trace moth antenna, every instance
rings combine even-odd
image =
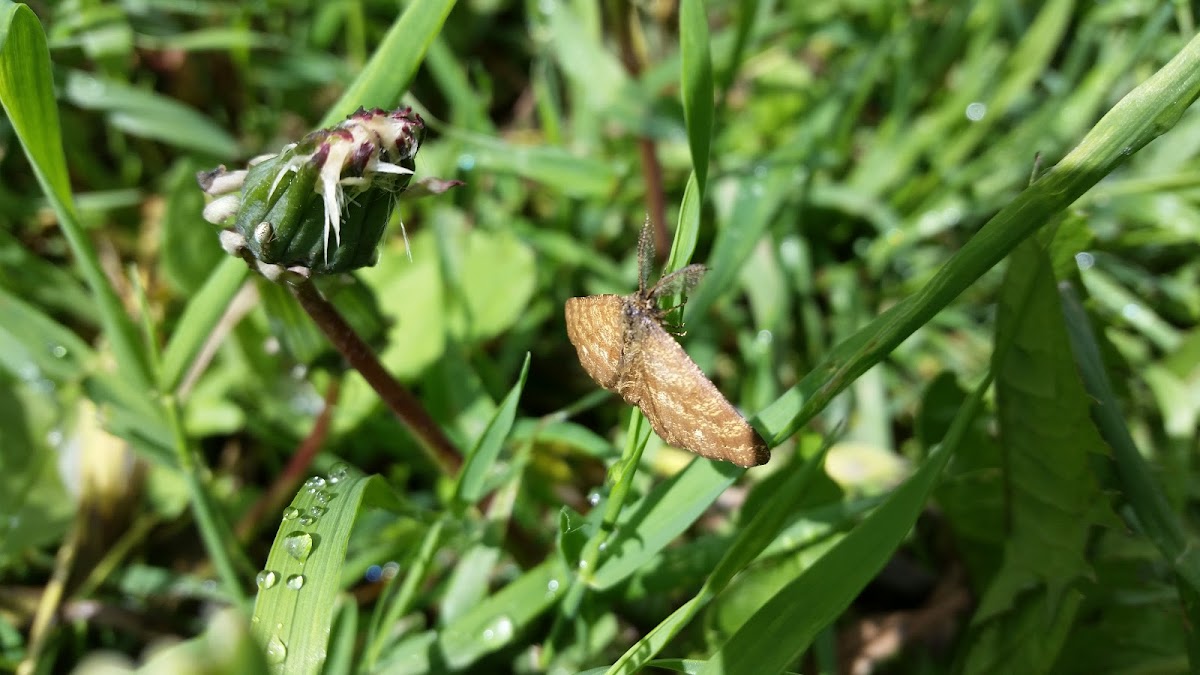
[[[691,264],[664,277],[650,290],[649,295],[652,300],[656,300],[661,297],[673,295],[679,293],[687,293],[699,283],[707,269],[703,264]]]
[[[640,232],[638,243],[639,296],[646,297],[651,268],[655,255],[655,251],[649,215],[647,214],[643,227]]]

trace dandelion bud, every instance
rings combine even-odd
[[[204,210],[206,220],[229,228],[221,233],[222,246],[231,253],[243,257],[271,280],[295,280],[317,274],[339,273],[375,264],[377,249],[397,198],[409,185],[425,127],[421,117],[409,108],[368,111],[361,109],[333,128],[316,131],[277,154],[254,158],[247,170],[229,171],[222,167],[196,175],[201,188],[214,199]]]

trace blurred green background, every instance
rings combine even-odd
[[[1200,123],[1193,80],[1162,108],[1182,115],[1112,117],[1165,135],[1098,159],[1081,199],[1047,178],[1054,209],[1002,211],[1067,155],[1114,105],[1183,50],[1195,34],[1194,3],[748,1],[298,1],[38,1],[8,18],[0,144],[0,668],[64,673],[103,651],[117,666],[192,672],[573,672],[609,666],[634,645],[661,667],[689,672],[1184,672],[1197,667],[1195,563],[1182,554],[1194,532],[1200,395]],[[415,175],[464,181],[455,191],[398,206],[376,267],[322,281],[322,288],[469,459],[463,476],[442,475],[360,377],[347,369],[285,289],[248,276],[221,250],[194,175],[222,163],[234,168],[358,107],[414,105],[430,128]],[[563,325],[567,297],[635,290],[637,232],[649,218],[662,264],[703,263],[711,270],[686,303],[684,349],[776,446],[771,463],[741,475],[650,439],[634,474],[625,463],[645,428],[580,369]],[[340,463],[359,476],[321,523],[313,559],[327,574],[300,590],[323,600],[270,606],[262,600],[249,620],[256,573],[287,552],[278,513],[290,501],[311,508],[301,482]],[[1054,281],[1070,281],[1081,295],[1115,393],[1115,410],[1149,487],[1140,493],[1088,413],[1098,394],[1080,384]],[[935,275],[992,219],[1039,231],[1008,264]],[[60,140],[77,239],[28,158]],[[883,313],[946,283],[966,290],[929,303],[917,329],[889,333]],[[997,382],[977,413],[963,402],[991,368]],[[839,343],[857,348],[852,376],[836,377]],[[1004,257],[1008,248],[983,244],[957,261]],[[50,64],[41,81],[35,42],[43,30]],[[43,108],[26,117],[38,83],[59,124]],[[248,636],[290,655],[264,661]],[[817,411],[797,402],[828,384]],[[40,129],[48,145],[29,145],[24,128]],[[298,635],[314,615],[319,636]]]

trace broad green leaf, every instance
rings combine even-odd
[[[1091,454],[1103,453],[1103,444],[1089,418],[1088,401],[1073,363],[1049,260],[1035,240],[1028,240],[1016,249],[1007,269],[997,318],[995,361],[997,409],[1007,477],[1008,513],[1003,563],[983,594],[973,620],[974,638],[964,664],[965,672],[987,673],[998,667],[1041,671],[1054,661],[1075,616],[1081,597],[1076,586],[1092,575],[1085,557],[1094,527],[1100,525],[1106,504],[1092,471]]]

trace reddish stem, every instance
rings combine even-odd
[[[332,304],[325,299],[311,281],[288,285],[302,306],[352,368],[358,371],[399,419],[409,430],[432,463],[446,475],[454,475],[461,465],[461,455],[418,400],[386,371],[372,350],[343,318]]]

